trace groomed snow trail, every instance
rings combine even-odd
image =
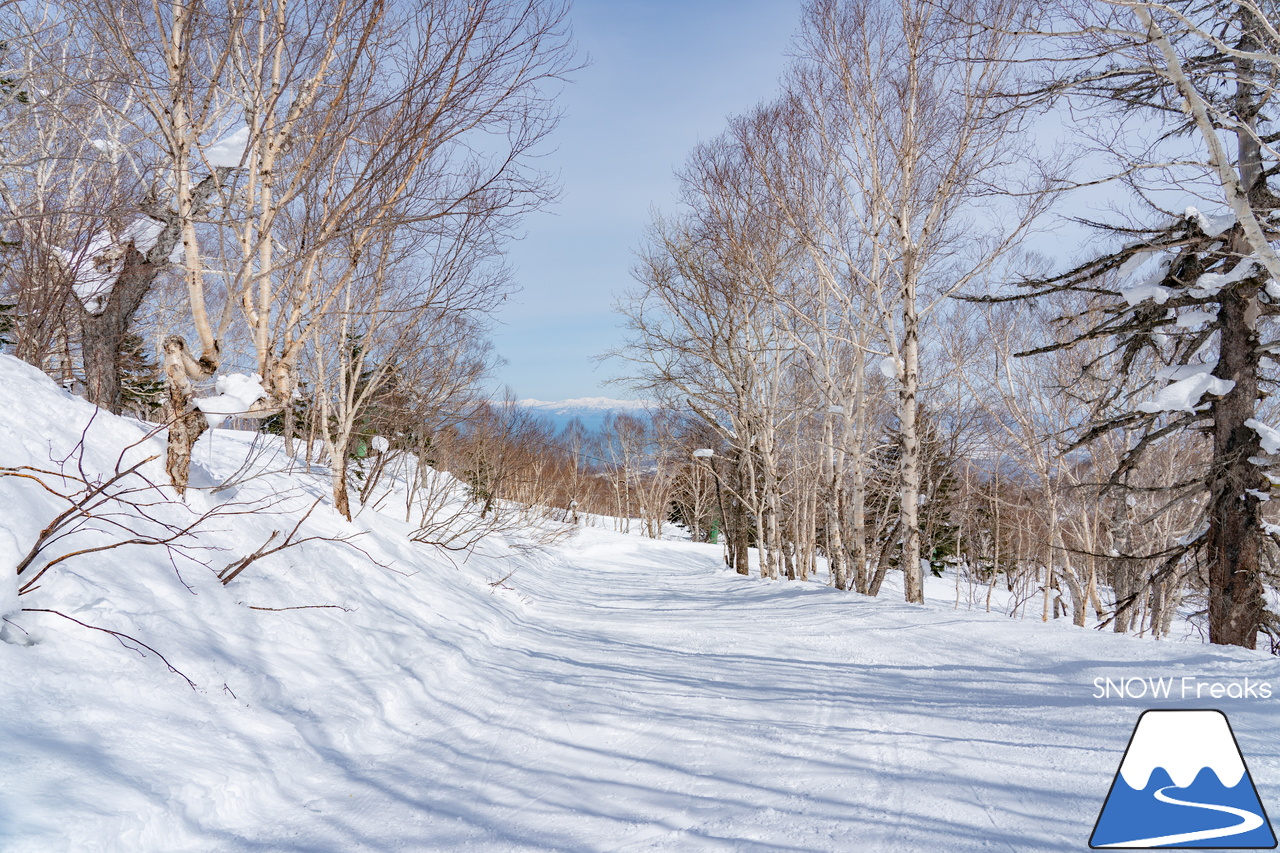
[[[1127,702],[1093,699],[1095,677],[1179,677],[1280,682],[1274,659],[1237,650],[1148,642],[1071,628],[840,593],[817,583],[764,582],[724,572],[716,548],[589,530],[550,553],[402,576],[371,571],[366,603],[348,613],[324,611],[258,615],[227,630],[249,634],[209,653],[223,662],[196,697],[153,660],[139,660],[105,640],[58,633],[57,640],[95,643],[89,666],[110,673],[111,682],[59,680],[55,691],[32,670],[34,704],[17,699],[0,731],[17,749],[0,761],[1,850],[25,853],[51,851],[354,853],[358,851],[1083,851],[1139,711],[1147,707],[1206,707],[1206,702]],[[1275,700],[1223,701],[1265,804],[1280,795],[1280,749],[1274,738]],[[335,601],[349,576],[320,565],[307,580],[314,601]],[[236,594],[280,604],[282,581],[263,578]],[[486,587],[515,566],[509,591]],[[107,610],[94,619],[119,626],[123,613]],[[12,660],[40,648],[0,647]]]
[[[527,602],[488,634],[492,653],[458,680],[456,695],[431,697],[397,749],[360,777],[355,815],[336,798],[333,826],[361,827],[350,839],[372,849],[618,851],[842,851],[1083,850],[1139,710],[1151,704],[1095,700],[1093,678],[1181,674],[1229,678],[1277,672],[1272,660],[1231,650],[1148,643],[1075,629],[841,594],[818,584],[769,583],[728,574],[718,566],[718,549],[586,530],[554,559],[524,564],[508,582]],[[1238,733],[1270,729],[1272,704],[1226,703]],[[1279,781],[1274,740],[1251,738],[1255,778]]]

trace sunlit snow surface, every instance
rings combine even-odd
[[[571,542],[537,553],[494,542],[470,558],[411,543],[394,499],[348,524],[322,504],[301,529],[304,536],[369,531],[353,547],[316,541],[257,562],[227,588],[211,574],[292,524],[328,487],[327,471],[250,478],[224,492],[194,491],[193,507],[300,490],[281,511],[223,518],[203,538],[210,567],[168,560],[158,549],[123,549],[68,561],[21,602],[135,636],[158,650],[199,685],[195,692],[157,660],[51,614],[21,613],[0,652],[0,850],[10,853],[125,851],[133,853],[354,853],[358,851],[1083,851],[1138,714],[1146,707],[1205,707],[1205,701],[1094,699],[1094,679],[1154,676],[1280,682],[1280,666],[1264,653],[1127,637],[952,608],[951,578],[931,579],[924,608],[902,604],[896,586],[872,600],[814,583],[764,582],[725,572],[716,547],[587,529]],[[78,437],[91,410],[25,366],[0,356],[0,450],[4,464],[48,465]],[[1264,804],[1280,797],[1280,743],[1275,739],[1276,700],[1223,700]],[[0,477],[0,526],[27,542],[57,504],[24,481]],[[251,435],[218,429],[201,438],[194,455],[193,482],[208,488],[239,468]],[[91,429],[88,465],[105,470],[141,427],[102,415]],[[248,606],[340,605],[346,608],[265,612]],[[270,445],[261,463],[274,471],[288,462]]]

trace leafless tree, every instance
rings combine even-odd
[[[418,406],[433,396],[436,408],[453,402],[460,391],[478,392],[473,383],[480,378],[475,362],[461,357],[473,350],[472,338],[485,330],[481,321],[505,293],[506,273],[494,260],[495,249],[487,239],[483,221],[479,217],[461,220],[459,232],[438,234],[426,245],[420,240],[411,265],[398,242],[390,240],[371,248],[362,261],[367,271],[348,280],[340,304],[327,314],[331,328],[314,325],[315,338],[310,361],[312,397],[331,470],[336,508],[350,518],[347,460],[354,449],[353,440],[360,434],[365,455],[370,455],[369,440],[382,428],[381,443],[389,446],[387,431],[396,429],[393,423],[377,423],[379,408],[402,406],[409,399],[395,400],[393,396],[416,397]]]
[[[761,549],[760,572],[767,577],[779,577],[783,550],[782,493],[780,429],[802,409],[791,397],[789,364],[794,348],[787,315],[777,295],[794,273],[795,245],[770,211],[767,191],[752,171],[740,143],[729,134],[697,148],[682,175],[684,201],[691,211],[679,221],[657,220],[635,275],[642,287],[623,304],[633,337],[620,353],[641,368],[635,384],[649,396],[669,401],[674,408],[689,408],[715,430],[732,450],[727,457],[736,470],[721,483],[751,516]],[[742,524],[731,524],[745,537]]]
[[[821,203],[813,214],[792,213],[799,232],[813,249],[825,277],[861,294],[864,316],[874,322],[889,376],[898,385],[899,467],[905,596],[910,601],[923,601],[920,534],[921,448],[918,424],[922,325],[945,299],[992,269],[1017,243],[1042,206],[1034,191],[1002,211],[987,202],[1007,175],[1027,172],[1015,158],[1011,141],[1020,130],[1021,112],[1009,109],[1001,93],[1009,83],[1016,43],[1004,30],[1019,19],[1020,7],[1012,3],[982,4],[983,25],[967,24],[964,16],[930,3],[820,0],[806,7],[791,89],[811,118],[815,163],[835,186],[815,195]],[[967,220],[981,210],[992,224],[974,235]]]
[[[549,199],[552,189],[527,156],[556,124],[549,87],[573,65],[561,5],[540,0],[508,0],[485,3],[429,2],[377,9],[358,19],[357,32],[324,37],[303,61],[281,65],[280,54],[288,34],[283,3],[270,24],[255,23],[258,40],[235,59],[236,79],[241,81],[249,142],[244,154],[247,177],[242,198],[248,214],[237,230],[237,271],[232,289],[247,322],[267,396],[257,405],[266,412],[280,408],[295,390],[298,361],[313,327],[337,308],[368,255],[384,258],[387,245],[405,252],[406,234],[462,236],[467,252],[490,251],[522,213]],[[288,76],[305,67],[300,89],[313,103],[284,99]],[[473,300],[480,282],[454,281]],[[336,54],[349,38],[365,52]],[[263,26],[272,34],[262,43]]]
[[[1151,364],[1138,391],[1122,386],[1103,395],[1120,410],[1092,422],[1080,437],[1088,442],[1122,430],[1135,437],[1111,477],[1120,484],[1154,446],[1201,428],[1213,436],[1211,462],[1188,500],[1206,500],[1207,534],[1182,543],[1182,549],[1203,555],[1208,566],[1209,631],[1211,642],[1254,648],[1259,632],[1273,623],[1263,600],[1263,496],[1269,491],[1270,427],[1257,417],[1269,380],[1263,361],[1275,332],[1273,284],[1280,269],[1267,219],[1279,204],[1266,179],[1275,172],[1274,128],[1267,112],[1280,62],[1274,7],[1268,3],[1152,3],[1135,0],[1099,0],[1065,5],[1047,23],[1038,45],[1057,71],[1055,79],[1025,97],[1067,98],[1078,113],[1113,131],[1099,149],[1115,158],[1106,181],[1149,213],[1145,221],[1112,222],[1102,226],[1121,246],[1060,275],[1042,279],[1031,289],[1036,295],[1071,290],[1096,296],[1106,304],[1100,320],[1065,346],[1110,337],[1125,372]],[[1160,130],[1140,135],[1125,132],[1136,120]]]
[[[192,408],[193,382],[212,377],[221,366],[233,326],[244,331],[252,345],[265,394],[242,414],[261,417],[281,410],[296,390],[298,363],[318,324],[339,307],[350,282],[363,275],[362,260],[403,232],[430,231],[445,220],[486,222],[490,243],[506,234],[517,216],[549,198],[550,186],[528,156],[555,124],[554,85],[573,65],[562,5],[551,0],[422,0],[401,5],[327,0],[296,4],[267,0],[154,5],[76,0],[74,13],[91,22],[104,68],[127,82],[161,161],[156,180],[179,234],[188,318],[178,332],[195,331],[200,352],[189,351],[182,334],[170,334],[163,345],[169,392],[170,477],[183,491],[191,447],[205,428],[205,418]],[[210,217],[200,193],[212,180],[220,208]]]

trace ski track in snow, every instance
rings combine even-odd
[[[888,583],[879,600],[836,591],[821,583],[767,582],[726,572],[717,546],[644,539],[593,528],[542,552],[520,552],[494,542],[459,564],[407,539],[408,525],[368,511],[349,524],[322,507],[310,521],[312,533],[370,532],[359,544],[391,572],[345,546],[317,542],[254,565],[227,588],[201,566],[183,568],[181,581],[163,555],[137,549],[64,565],[26,606],[55,606],[86,622],[128,632],[158,649],[201,686],[195,693],[151,656],[142,658],[108,637],[38,613],[16,617],[35,645],[0,644],[0,849],[7,853],[358,853],[362,851],[591,851],[1083,851],[1139,713],[1147,707],[1220,707],[1229,714],[1264,803],[1280,795],[1280,747],[1273,734],[1276,700],[1125,701],[1093,699],[1095,677],[1194,677],[1280,682],[1280,661],[1258,652],[1133,638],[950,608],[951,580],[928,581],[928,606],[905,606]],[[41,409],[46,389],[0,381],[0,435],[26,430],[15,445],[37,463],[61,433],[78,437],[83,407]],[[215,482],[237,467],[249,437],[218,429],[196,449],[193,482]],[[224,521],[208,542],[241,551],[261,543],[282,521],[256,514]],[[1,524],[25,536],[40,527],[43,509],[14,503],[13,480],[0,480]],[[243,605],[343,604],[350,610],[252,611]],[[123,441],[137,437],[123,420],[102,418],[93,425]],[[327,490],[321,471],[299,495],[299,508]],[[268,479],[235,487],[244,498],[278,486]],[[507,590],[488,585],[512,571]]]

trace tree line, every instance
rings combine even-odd
[[[806,5],[780,95],[729,121],[722,135],[695,148],[680,172],[680,208],[654,219],[624,305],[630,338],[615,354],[629,363],[635,386],[701,421],[714,435],[705,452],[730,500],[723,515],[730,563],[745,573],[747,546],[758,547],[762,577],[804,577],[823,557],[835,587],[876,595],[887,571],[901,571],[906,600],[923,601],[925,577],[946,561],[1042,595],[1044,618],[1066,611],[1082,626],[1090,608],[1116,629],[1168,633],[1176,609],[1190,606],[1212,642],[1251,647],[1278,627],[1265,599],[1274,579],[1277,528],[1266,518],[1280,433],[1268,425],[1277,304],[1276,199],[1267,182],[1280,168],[1271,104],[1280,67],[1275,3],[1084,0],[1046,8],[1002,0],[941,3],[882,0],[814,0]],[[1111,209],[1086,225],[1086,241],[1058,259],[1028,252],[1036,234],[1064,229],[1053,208],[1091,191]]]
[[[227,416],[277,423],[289,442],[305,430],[323,445],[332,464],[336,505],[348,515],[346,459],[372,401],[394,388],[427,424],[481,401],[480,381],[494,358],[484,337],[491,311],[511,290],[500,252],[522,214],[551,200],[556,189],[532,156],[555,125],[557,88],[576,63],[563,4],[546,0],[253,0],[142,2],[69,1],[7,4],[0,102],[5,141],[0,149],[0,195],[6,230],[2,251],[6,337],[16,355],[65,380],[108,411],[151,408],[168,427],[168,473],[179,495],[187,488],[192,446],[204,431]]]
[[[494,359],[484,331],[511,282],[500,255],[520,216],[555,196],[533,157],[556,123],[555,90],[576,65],[565,6],[550,0],[177,0],[154,4],[69,0],[11,4],[0,49],[0,204],[4,217],[0,325],[4,345],[111,411],[131,411],[167,425],[169,478],[180,495],[187,487],[192,445],[210,425],[232,415],[281,435],[290,455],[328,463],[338,509],[400,501],[423,541],[465,548],[483,533],[538,521],[608,523],[658,537],[674,521],[697,539],[723,543],[727,566],[771,578],[827,577],[836,588],[874,595],[898,572],[907,601],[923,602],[926,576],[952,574],[956,598],[989,606],[1000,584],[1018,611],[1164,636],[1187,609],[1212,642],[1249,646],[1280,633],[1270,607],[1280,529],[1267,515],[1280,432],[1269,424],[1280,272],[1272,178],[1280,169],[1270,103],[1280,72],[1279,11],[1271,0],[1073,0],[1048,8],[1015,0],[809,0],[778,92],[694,149],[679,172],[679,206],[653,218],[622,306],[629,332],[617,350],[634,388],[660,404],[652,418],[614,417],[603,434],[553,430],[510,400],[485,400],[480,387]],[[1083,196],[1107,211],[1064,228],[1060,208]],[[1057,234],[1084,235],[1049,258],[1029,250]]]

